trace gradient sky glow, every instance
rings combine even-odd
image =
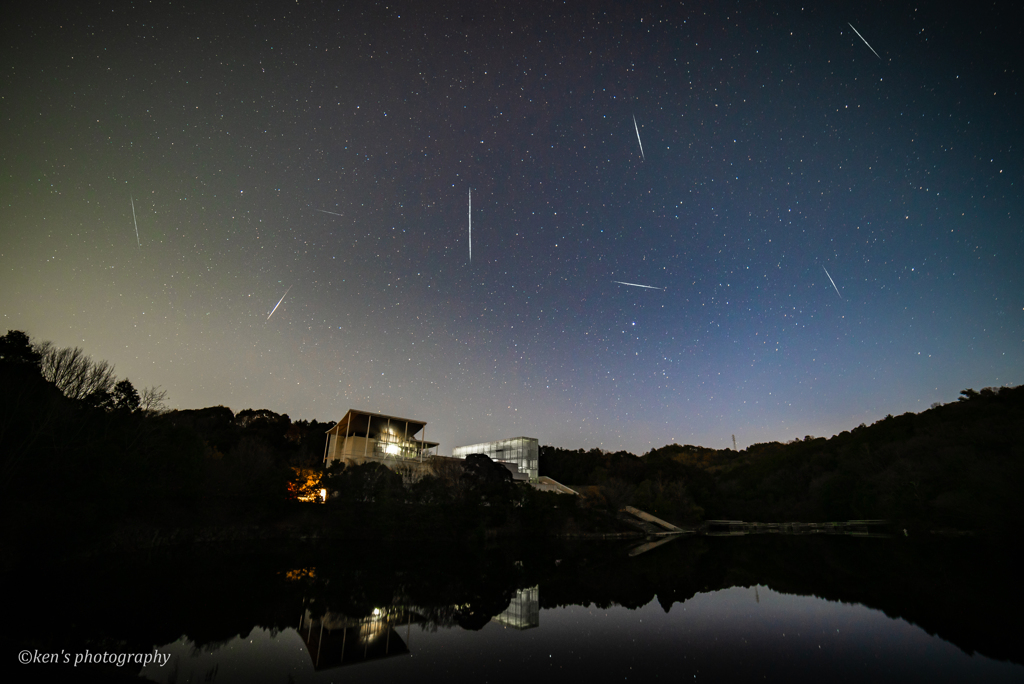
[[[492,4],[466,3],[34,3],[4,17],[0,84],[0,325],[110,361],[137,386],[161,385],[175,408],[267,408],[300,419],[338,420],[349,407],[421,419],[443,454],[459,445],[526,434],[557,446],[646,451],[674,441],[716,447],[835,433],[864,422],[953,400],[963,388],[1024,383],[1024,84],[1019,52],[1024,40],[1024,8],[1018,3],[670,3],[581,2]],[[468,263],[468,190],[473,189],[473,261]]]

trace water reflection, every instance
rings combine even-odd
[[[141,669],[140,675],[145,679],[166,684],[188,682],[271,682],[310,681],[315,672],[299,633],[293,628],[280,631],[256,627],[244,636],[236,636],[222,643],[198,645],[186,636],[158,648],[163,653],[172,655],[165,667],[148,666]]]
[[[427,609],[409,605],[399,606],[391,605],[374,608],[367,616],[353,617],[330,611],[318,616],[308,609],[304,612],[297,628],[297,633],[305,645],[314,670],[319,671],[381,659],[409,654],[413,625],[419,631],[436,630],[437,624],[428,616],[442,613],[456,615],[463,606],[445,606],[447,610]],[[517,589],[504,612],[489,617],[495,622],[519,630],[539,627],[539,586]],[[453,628],[454,624],[448,623],[445,628]]]
[[[483,629],[475,631],[454,626],[431,631],[428,622],[409,607],[378,611],[359,619],[335,615],[303,615],[300,627],[274,633],[259,629],[214,648],[192,648],[180,642],[160,648],[173,654],[170,671],[149,666],[141,674],[155,681],[283,682],[392,681],[404,678],[461,681],[516,681],[554,674],[598,681],[667,679],[741,681],[1021,681],[1024,666],[973,656],[901,619],[894,619],[867,607],[777,592],[764,586],[730,588],[699,594],[666,612],[655,601],[640,608],[571,606],[544,610],[544,629],[523,631],[539,625],[539,611],[532,613],[539,588],[524,589],[505,612]]]
[[[13,595],[39,597],[11,645],[45,650],[145,652],[155,647],[173,656],[168,666],[135,671],[154,681],[354,681],[395,677],[475,677],[492,681],[539,676],[549,670],[595,679],[716,676],[794,679],[807,672],[827,679],[914,678],[923,673],[940,680],[958,677],[1024,679],[1020,598],[1016,576],[1001,548],[964,542],[916,544],[900,539],[746,537],[686,538],[655,546],[637,556],[630,545],[549,543],[434,548],[428,545],[351,544],[266,550],[200,548],[148,559],[133,558],[3,578]],[[44,616],[58,614],[75,616],[68,630],[52,631]]]
[[[420,626],[425,620],[409,607],[388,607],[375,610],[368,616],[356,618],[330,612],[318,617],[313,617],[308,609],[299,624],[298,632],[303,640],[315,670],[322,670],[400,655],[409,654],[408,644],[413,622]],[[396,632],[396,627],[404,626],[405,641]]]
[[[492,619],[511,628],[522,630],[540,626],[539,615],[540,610],[539,595],[539,586],[517,589],[515,596],[511,599],[509,607],[503,612]]]

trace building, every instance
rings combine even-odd
[[[408,655],[412,623],[422,624],[425,620],[406,606],[389,605],[382,608],[374,608],[370,614],[361,618],[353,618],[329,610],[317,617],[308,609],[304,612],[297,632],[304,642],[315,671],[322,671],[355,664],[360,664],[395,656]],[[406,627],[404,640],[400,634],[401,626]]]
[[[469,454],[484,454],[494,461],[517,466],[518,472],[532,483],[537,482],[539,474],[539,443],[536,438],[522,437],[458,447],[453,450],[453,458],[465,459]]]
[[[516,594],[511,600],[507,609],[499,615],[493,617],[494,621],[516,629],[523,630],[539,626],[539,586],[516,589]]]
[[[425,441],[426,422],[364,411],[349,410],[339,422],[327,431],[324,460],[327,467],[338,461],[342,461],[349,465],[356,465],[368,462],[381,462],[395,470],[404,465],[413,466],[424,464],[428,458],[435,455],[438,443]]]

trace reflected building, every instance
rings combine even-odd
[[[371,615],[357,619],[330,612],[320,617],[313,617],[307,609],[303,615],[297,631],[305,644],[314,667],[318,671],[402,655],[408,655],[412,623],[421,621],[407,607],[391,607],[383,609],[375,609]],[[399,634],[400,630],[405,632],[404,640]]]
[[[304,643],[314,670],[319,671],[398,656],[411,654],[411,628],[413,624],[452,627],[459,623],[458,610],[467,606],[447,606],[450,610],[426,609],[413,606],[392,604],[381,608],[375,608],[369,616],[355,618],[329,611],[318,617],[314,616],[309,609],[304,610],[296,631]],[[490,618],[496,623],[519,630],[539,627],[539,586],[517,589],[506,610]],[[438,621],[438,614],[447,615],[446,619]]]
[[[364,411],[349,410],[341,420],[327,431],[324,459],[325,467],[339,461],[349,465],[357,465],[368,462],[379,462],[401,473],[404,478],[415,480],[428,472],[427,459],[435,455],[438,443],[425,440],[427,422]]]
[[[518,589],[506,610],[492,619],[497,622],[516,629],[522,630],[539,627],[539,586]]]
[[[533,483],[537,483],[539,472],[539,443],[536,438],[522,437],[508,439],[457,447],[453,451],[453,458],[463,459],[472,454],[482,454],[497,462],[516,467],[510,469],[513,473],[513,478],[517,480],[528,480]]]

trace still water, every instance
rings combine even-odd
[[[898,539],[762,537],[714,538],[688,537],[633,556],[629,545],[545,543],[434,548],[430,545],[336,544],[320,548],[171,550],[157,557],[102,564],[75,573],[21,578],[25,589],[42,596],[36,616],[64,615],[57,631],[52,620],[29,625],[18,645],[54,650],[156,651],[170,658],[165,665],[127,666],[115,673],[154,682],[316,682],[441,681],[516,682],[563,677],[593,681],[1024,681],[1016,574],[1000,549],[970,542],[911,543]]]
[[[901,619],[891,619],[879,610],[811,597],[782,594],[763,586],[737,587],[699,594],[666,613],[655,601],[640,608],[578,606],[541,610],[532,624],[511,626],[495,620],[476,632],[456,627],[428,631],[404,614],[388,624],[370,617],[360,629],[320,631],[318,620],[278,632],[258,628],[218,646],[199,647],[184,637],[159,649],[172,657],[164,669],[151,664],[141,675],[157,682],[330,682],[431,681],[523,682],[538,677],[582,677],[592,681],[1024,681],[1024,666],[966,654],[957,647]],[[332,631],[347,636],[344,653],[339,643],[325,644]]]

